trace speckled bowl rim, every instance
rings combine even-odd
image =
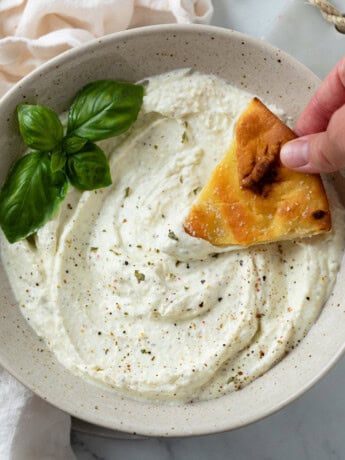
[[[67,407],[63,398],[47,398],[39,386],[28,385],[23,374],[16,366],[15,362],[10,362],[0,349],[0,364],[10,372],[16,378],[31,389],[38,395],[60,409],[82,420],[107,428],[147,436],[187,436],[204,435],[236,429],[260,420],[278,411],[299,397],[319,381],[335,364],[341,357],[345,350],[345,342],[324,367],[315,374],[313,378],[308,381],[302,386],[289,394],[278,403],[273,405],[265,410],[260,410],[249,416],[244,415],[240,421],[233,423],[230,417],[217,425],[195,429],[192,432],[184,427],[179,428],[174,432],[167,433],[158,427],[145,426],[142,422],[139,427],[125,421],[120,424],[116,422],[111,426],[94,413],[87,409]],[[159,25],[138,28],[109,35],[101,39],[97,39],[79,47],[65,52],[36,69],[14,86],[0,101],[0,109],[3,102],[12,98],[14,94],[45,72],[72,60],[77,56],[97,50],[102,45],[113,41],[124,40],[129,37],[138,37],[147,35],[153,31],[177,33],[181,31],[212,34],[228,38],[235,37],[263,50],[269,54],[278,52],[292,67],[297,68],[304,73],[306,81],[311,81],[313,85],[317,85],[319,80],[312,72],[292,57],[282,51],[275,48],[267,43],[238,32],[213,26],[195,25]],[[139,405],[143,404],[135,401]],[[176,406],[177,411],[180,406]]]

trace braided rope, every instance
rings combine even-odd
[[[335,26],[339,32],[345,33],[345,18],[341,12],[336,8],[327,0],[309,0],[309,3],[313,5],[318,8],[321,12],[322,16],[329,22],[335,25]]]

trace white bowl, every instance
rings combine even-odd
[[[234,429],[262,418],[281,408],[299,396],[321,378],[332,366],[342,354],[345,346],[344,281],[345,268],[343,263],[334,289],[318,320],[300,346],[263,376],[241,390],[218,399],[190,404],[171,405],[135,401],[77,378],[61,366],[29,326],[19,310],[5,273],[4,268],[0,266],[0,361],[15,377],[40,396],[54,405],[83,420],[112,429],[150,436],[181,436],[205,434]],[[110,78],[134,81],[174,69],[189,67],[200,71],[217,75],[240,87],[244,88],[281,107],[295,120],[320,82],[308,69],[284,53],[260,41],[229,30],[203,26],[169,26],[148,27],[115,34],[59,56],[29,75],[13,88],[0,103],[0,144],[1,160],[0,183],[4,180],[10,165],[14,159],[23,153],[23,145],[19,136],[15,116],[15,106],[22,102],[47,104],[59,112],[65,110],[75,93],[88,82],[98,79]],[[345,183],[339,175],[334,175],[336,186],[344,193]]]

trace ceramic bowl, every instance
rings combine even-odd
[[[342,354],[345,343],[344,283],[345,268],[343,263],[336,285],[318,320],[300,346],[263,376],[241,390],[215,400],[190,404],[170,405],[140,402],[120,396],[110,389],[104,389],[77,378],[61,366],[29,326],[17,306],[3,267],[0,265],[0,363],[24,384],[47,401],[81,419],[108,428],[138,434],[156,436],[183,436],[213,433],[236,428],[257,420],[281,408],[299,396],[324,375]],[[234,85],[247,90],[282,108],[294,121],[320,82],[318,78],[302,65],[284,53],[260,41],[229,30],[203,26],[169,26],[142,28],[112,35],[61,55],[32,73],[13,88],[0,103],[1,148],[0,181],[2,183],[13,160],[23,153],[23,145],[19,136],[15,115],[16,104],[24,102],[45,104],[60,112],[64,111],[77,91],[88,82],[99,79],[117,79],[134,81],[175,69],[190,68],[222,77]],[[340,177],[335,176],[336,185],[344,190],[344,184]]]

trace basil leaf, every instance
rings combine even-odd
[[[31,148],[43,151],[51,151],[60,143],[63,137],[63,127],[56,113],[49,108],[39,105],[24,105],[22,104],[17,106],[17,113],[19,124],[19,129],[25,144]]]
[[[51,159],[51,169],[53,173],[54,173],[64,168],[66,161],[66,155],[63,151],[59,150],[55,150],[52,152]]]
[[[81,150],[86,143],[87,143],[87,139],[83,139],[79,137],[75,136],[71,136],[73,137],[66,137],[63,141],[64,150],[65,150],[67,154],[71,154],[76,153]]]
[[[64,198],[67,192],[68,186],[68,182],[65,173],[61,171],[54,173],[52,172],[50,159],[48,153],[34,151],[22,157],[13,165],[3,186],[0,192],[0,225],[9,242],[13,243],[34,233],[45,223],[49,220],[57,209],[59,204]]]
[[[112,183],[108,162],[103,151],[96,145],[91,143],[90,143],[85,145],[82,151],[70,156],[67,161],[67,174],[70,181],[75,187],[81,190],[92,190],[108,186]]]
[[[69,135],[75,135],[93,141],[97,141],[121,134],[127,130],[136,120],[143,101],[144,87],[139,85],[135,85],[130,83],[107,80],[101,80],[89,84],[82,89],[77,95],[73,102],[69,111],[67,131]]]

